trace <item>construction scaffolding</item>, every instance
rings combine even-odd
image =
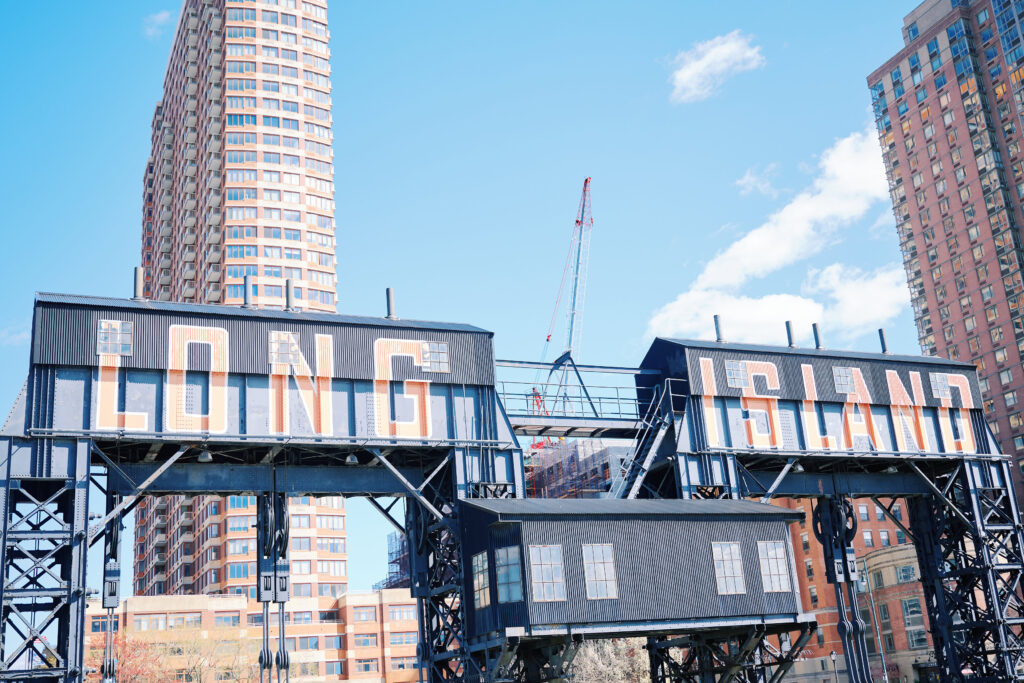
[[[602,497],[614,488],[615,483],[621,478],[622,464],[630,455],[628,442],[599,439],[578,438],[535,443],[526,457],[526,473],[527,489],[532,497],[551,498],[591,498]]]

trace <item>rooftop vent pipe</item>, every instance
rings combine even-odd
[[[822,350],[822,345],[819,327],[818,323],[812,323],[812,330],[814,339],[815,349]]]
[[[136,266],[134,269],[134,282],[133,299],[137,301],[145,300],[144,292],[145,286],[145,280],[144,269],[140,266]]]
[[[387,313],[386,318],[390,320],[397,320],[398,318],[395,312],[394,292],[393,288],[389,287],[386,290],[386,305]]]
[[[720,318],[718,314],[715,314],[713,317],[716,337],[716,342],[722,343],[724,340],[721,329]]]
[[[788,346],[793,349],[796,345],[795,344],[793,331],[792,322],[787,320],[785,323],[787,338]]]

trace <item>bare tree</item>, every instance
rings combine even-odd
[[[628,638],[587,641],[582,646],[574,661],[573,678],[581,683],[648,683],[650,678],[648,653],[644,648],[646,640],[641,638]]]

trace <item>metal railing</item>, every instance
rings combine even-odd
[[[653,390],[626,386],[603,386],[551,383],[537,383],[521,381],[498,381],[496,388],[507,414],[518,416],[528,415],[537,416],[615,419],[639,420],[650,401]]]

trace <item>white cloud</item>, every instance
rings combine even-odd
[[[824,329],[835,332],[842,340],[849,340],[882,327],[909,308],[910,297],[905,272],[901,265],[893,263],[869,272],[841,264],[833,264],[821,270],[810,270],[805,290],[809,294],[824,294],[829,300],[821,322]]]
[[[830,244],[830,238],[835,230],[863,217],[876,201],[888,198],[888,191],[875,132],[871,128],[840,139],[822,155],[819,165],[819,173],[810,186],[795,197],[758,227],[752,230],[710,260],[696,280],[695,286],[699,288],[737,288],[753,278],[761,277],[812,255]]]
[[[713,314],[720,314],[725,338],[730,341],[780,344],[785,342],[784,321],[792,320],[798,342],[810,340],[812,322],[819,322],[828,340],[843,344],[890,322],[909,309],[909,293],[902,265],[894,262],[870,271],[840,263],[808,271],[798,293],[765,292],[764,288],[752,295],[738,291],[746,283],[802,261],[836,241],[838,229],[863,219],[889,196],[874,132],[869,129],[840,139],[822,155],[813,182],[759,226],[747,232],[711,260],[686,291],[651,315],[647,334],[655,336],[714,338]],[[873,221],[879,230],[885,222],[882,216]],[[755,182],[750,182],[751,191],[762,191]],[[753,169],[746,175],[756,178]]]
[[[30,330],[27,324],[25,325],[15,325],[4,328],[0,328],[0,347],[6,347],[21,346],[27,344],[30,338]]]
[[[775,176],[777,172],[777,164],[773,163],[766,166],[762,171],[758,171],[755,167],[748,168],[743,176],[735,182],[740,189],[740,195],[748,195],[755,191],[760,194],[774,198],[778,197],[779,192],[772,184],[771,178]]]
[[[715,290],[690,289],[655,313],[648,324],[648,334],[652,336],[714,339],[713,315],[718,314],[721,319],[725,340],[738,342],[785,343],[784,321],[792,320],[799,336],[809,332],[811,323],[821,321],[823,314],[823,305],[809,298],[790,294],[773,294],[757,297],[751,297]]]
[[[718,314],[722,322],[723,334],[727,341],[785,344],[785,321],[792,321],[797,342],[810,341],[812,323],[818,322],[827,338],[845,343],[889,323],[909,308],[909,294],[903,269],[899,264],[891,264],[870,272],[837,263],[823,269],[810,271],[801,294],[774,293],[758,296],[747,296],[718,290],[690,289],[656,312],[649,322],[648,335],[657,336],[714,339],[713,315]]]
[[[679,53],[673,61],[674,70],[670,78],[673,88],[669,99],[675,103],[695,102],[709,98],[726,78],[732,75],[762,67],[765,62],[760,46],[753,45],[753,37],[736,30],[728,34],[697,43],[690,49]]]
[[[162,35],[164,29],[170,22],[172,18],[172,13],[168,10],[163,10],[146,16],[143,20],[143,34],[148,39],[155,39]]]

